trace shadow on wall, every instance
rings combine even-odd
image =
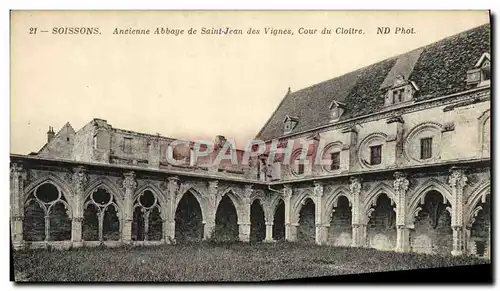
[[[233,203],[229,197],[226,194],[221,200],[217,209],[215,222],[215,226],[214,233],[212,239],[215,241],[225,241],[229,242],[234,241],[238,241],[239,238],[238,233],[239,235],[238,221],[236,209]]]
[[[348,199],[344,196],[340,196],[337,202],[337,206],[332,211],[330,226],[328,230],[328,239],[327,244],[335,246],[350,246],[352,239],[352,221],[351,208]]]
[[[251,211],[250,218],[251,222],[250,237],[250,242],[259,242],[264,240],[266,233],[265,216],[264,211],[259,200],[255,200],[251,206]]]
[[[310,243],[314,243],[316,235],[315,218],[315,205],[312,199],[307,198],[305,202],[300,211],[299,218],[299,224],[297,234],[297,240],[301,242]]]
[[[396,242],[396,226],[395,224],[396,214],[389,198],[385,193],[378,196],[375,208],[371,215],[367,228],[368,235],[367,235],[369,246],[379,250],[394,250]]]
[[[177,207],[175,217],[175,237],[177,242],[184,242],[201,241],[203,238],[203,224],[201,208],[197,200],[193,194],[188,191],[181,199]]]

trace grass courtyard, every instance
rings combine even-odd
[[[13,255],[14,270],[16,281],[69,281],[86,282],[99,281],[220,281],[261,281],[374,272],[479,264],[485,264],[485,260],[469,257],[436,256],[385,252],[369,249],[358,249],[299,244],[295,243],[255,244],[234,243],[230,244],[201,243],[178,245],[168,245],[144,247],[96,248],[82,248],[63,251],[55,250],[34,250],[16,251]]]

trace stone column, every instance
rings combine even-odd
[[[22,164],[18,163],[12,163],[10,171],[10,180],[11,204],[10,211],[12,242],[14,249],[18,249],[22,248],[23,244],[23,230],[24,208],[24,182],[26,178],[26,173],[24,169]]]
[[[409,230],[406,225],[407,217],[407,211],[406,194],[409,186],[409,182],[407,178],[405,173],[399,172],[395,172],[394,177],[393,187],[395,192],[397,201],[396,204],[396,224],[397,230],[396,249],[395,247],[396,252],[410,252],[409,234]]]
[[[262,201],[262,205],[264,209],[265,216],[266,234],[264,241],[265,242],[270,242],[268,243],[275,242],[273,238],[274,215],[274,213],[275,209],[272,208],[273,196],[271,193],[268,193]]]
[[[364,247],[366,239],[366,222],[362,220],[361,211],[362,207],[360,199],[362,185],[360,179],[355,177],[351,177],[349,186],[352,199],[351,213],[352,217],[352,238],[351,247]]]
[[[204,227],[204,235],[203,240],[207,240],[211,238],[215,227],[215,220],[217,205],[219,199],[217,191],[218,187],[218,180],[213,180],[208,182],[208,194],[207,201],[208,199],[207,207],[204,211],[205,216],[203,221]]]
[[[134,192],[137,187],[137,183],[135,179],[135,173],[132,171],[124,174],[125,178],[123,182],[123,187],[125,191],[124,199],[123,220],[122,237],[122,241],[127,244],[131,242],[131,238],[133,215],[133,198]]]
[[[327,228],[324,224],[323,219],[323,199],[324,187],[322,183],[316,181],[314,182],[315,212],[316,235],[316,244],[321,245],[326,243],[327,233]]]
[[[176,176],[172,176],[167,178],[167,212],[165,221],[164,234],[165,242],[168,244],[175,242],[175,220],[176,206],[178,202],[177,199],[177,194],[179,190],[179,178]]]
[[[457,256],[463,254],[464,246],[464,230],[463,215],[464,201],[463,192],[467,182],[467,178],[465,174],[465,169],[461,168],[457,168],[453,167],[455,168],[450,169],[450,176],[448,181],[451,189],[453,200],[452,202],[451,225],[453,232],[453,246],[452,255]]]
[[[265,222],[266,228],[266,234],[264,242],[275,242],[275,240],[273,238],[273,221],[267,221]]]
[[[287,184],[285,184],[283,188],[283,198],[285,206],[285,240],[288,241],[295,241],[296,239],[296,225],[292,224],[291,217],[292,216],[291,209],[291,199],[293,192],[291,185]]]
[[[250,229],[251,223],[250,218],[251,206],[250,202],[253,191],[252,185],[245,185],[243,196],[242,203],[240,211],[241,217],[238,217],[239,233],[239,240],[243,242],[250,242]]]
[[[84,190],[85,184],[88,180],[88,179],[85,167],[80,166],[73,168],[73,173],[71,179],[72,184],[74,193],[72,207],[73,210],[71,239],[73,247],[79,247],[83,245],[82,238],[83,209],[84,199]]]

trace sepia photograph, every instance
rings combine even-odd
[[[256,11],[198,10],[10,10],[10,244],[14,283],[111,282],[298,282],[470,282],[492,283],[491,117],[491,92],[492,16],[488,10],[365,11],[359,10]]]

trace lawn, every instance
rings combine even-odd
[[[391,252],[384,252],[370,249],[345,248],[311,245],[303,245],[294,243],[256,244],[235,243],[231,244],[198,243],[179,245],[168,245],[145,247],[96,248],[83,248],[68,250],[34,250],[16,251],[13,256],[16,281],[155,281],[259,281],[361,273],[476,264],[485,264],[484,260],[468,257],[435,256],[414,254],[403,254]]]

